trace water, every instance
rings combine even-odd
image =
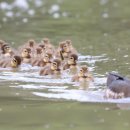
[[[21,0],[1,1],[0,2],[0,38],[10,43],[13,47],[17,47],[27,41],[28,39],[33,38],[38,41],[45,37],[49,37],[54,45],[58,47],[58,42],[67,39],[71,39],[75,48],[76,48],[80,54],[79,59],[79,64],[85,64],[89,66],[89,68],[93,74],[95,79],[94,83],[90,84],[89,89],[85,90],[78,84],[71,82],[71,76],[66,73],[59,79],[51,78],[50,76],[44,77],[38,75],[39,67],[32,67],[28,65],[22,65],[18,71],[5,70],[1,69],[0,72],[0,130],[8,129],[13,130],[17,129],[24,130],[42,129],[56,130],[60,129],[64,130],[68,129],[73,130],[90,129],[97,130],[112,129],[117,130],[128,129],[130,125],[129,122],[130,119],[129,114],[130,104],[129,106],[130,99],[128,98],[113,100],[111,99],[107,100],[103,98],[104,90],[106,87],[106,75],[108,72],[115,71],[127,76],[130,77],[130,58],[129,60],[130,52],[129,44],[130,38],[129,14],[130,8],[129,9],[130,0],[121,1],[123,0],[82,0],[73,2],[68,0],[54,0],[50,1],[44,0],[39,0],[35,1],[31,0],[24,0],[21,4]]]

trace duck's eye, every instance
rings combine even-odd
[[[47,55],[44,56],[47,58],[49,58],[49,56]]]
[[[18,61],[15,59],[12,60],[16,63]]]
[[[72,60],[75,58],[71,57],[69,58]]]
[[[51,63],[55,66],[57,66],[57,63],[55,62]]]
[[[9,47],[5,47],[6,50],[9,50],[11,48]]]
[[[83,72],[82,68],[80,71],[81,72]]]
[[[64,44],[63,48],[67,48],[66,44],[65,46]]]

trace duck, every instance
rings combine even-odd
[[[72,48],[72,44],[68,44],[68,42],[64,41],[63,41],[59,43],[59,47],[57,49],[55,54],[57,58],[58,57],[63,61],[68,59],[69,55],[73,53],[77,54]]]
[[[29,48],[23,48],[21,53],[22,63],[29,63],[27,64],[31,63],[31,56],[30,52],[31,54],[31,49]]]
[[[84,65],[82,66],[81,66],[77,74],[72,77],[71,81],[74,82],[85,82],[94,81],[93,77],[90,73],[88,69],[88,66]]]
[[[8,68],[9,67],[14,68],[18,68],[21,64],[21,57],[16,55],[15,54],[12,58],[4,59],[3,58],[0,62],[0,67],[3,68]]]
[[[50,41],[51,40],[47,38],[43,38],[43,39],[39,45],[39,46],[43,46],[45,51],[45,52],[54,53],[55,53],[55,48]]]
[[[74,68],[77,68],[77,65],[78,55],[74,54],[70,54],[68,58],[67,62],[65,62],[65,64],[63,66],[63,70]]]
[[[52,54],[50,53],[45,53],[44,57],[39,57],[33,58],[31,63],[33,67],[34,66],[44,67],[51,64]]]
[[[117,99],[119,98],[130,97],[130,79],[129,79],[126,77],[119,75],[121,74],[115,73],[109,73],[107,77],[107,84],[106,82],[107,88],[105,92],[105,96],[103,97],[108,98]]]
[[[61,73],[61,68],[60,70],[61,64],[61,63],[60,59],[53,59],[53,60],[49,66],[46,66],[41,69],[39,74],[42,75],[60,75]]]
[[[5,43],[5,45],[4,43],[1,47],[1,53],[3,57],[11,57],[15,54],[13,50],[9,45]]]

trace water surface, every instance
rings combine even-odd
[[[129,44],[130,38],[130,25],[129,27],[130,20],[129,16],[130,8],[129,9],[130,1],[128,0],[123,1],[121,0],[79,0],[81,1],[57,0],[48,1],[46,0],[39,0],[35,1],[31,0],[15,0],[7,1],[0,0],[0,38],[10,43],[15,48],[27,41],[28,39],[33,38],[37,41],[39,41],[46,37],[50,38],[52,43],[56,46],[58,46],[59,42],[66,39],[71,39],[75,48],[77,48],[80,55],[79,58],[79,64],[84,64],[88,65],[95,79],[94,83],[90,84],[89,89],[85,90],[79,86],[79,84],[71,82],[71,75],[64,73],[60,79],[52,78],[48,76],[46,77],[38,75],[39,67],[32,67],[28,65],[24,65],[17,71],[13,72],[10,70],[0,70],[0,129],[4,130],[8,129],[13,130],[31,130],[35,129],[44,130],[42,129],[56,130],[60,129],[64,130],[68,129],[73,130],[73,129],[78,130],[90,129],[97,130],[111,129],[116,130],[127,130],[130,126],[129,122],[130,118],[129,116],[130,102],[129,98],[114,100],[107,100],[103,98],[104,90],[106,87],[106,75],[108,72],[115,71],[130,78],[130,58],[129,60],[130,52]]]

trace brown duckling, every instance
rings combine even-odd
[[[64,67],[63,65],[63,70],[70,69],[77,68],[77,64],[78,56],[77,54],[70,54],[69,59],[68,57],[67,63],[65,63]]]
[[[53,46],[48,38],[44,38],[41,43],[40,45],[44,45],[45,49],[46,52],[53,53],[55,52],[55,47]]]
[[[46,53],[43,58],[36,58],[32,60],[32,66],[38,66],[43,67],[51,64],[52,54],[50,53]]]
[[[66,40],[65,42],[69,45],[70,49],[73,53],[78,54],[76,49],[73,47],[72,42],[71,40]]]
[[[5,43],[5,41],[1,40],[0,41],[0,50]]]
[[[59,46],[56,52],[56,56],[60,57],[62,61],[63,60],[64,60],[68,58],[71,53],[73,53],[73,49],[72,51],[71,48],[69,44],[67,43],[65,42],[67,41],[62,41],[64,42],[60,42],[59,45]]]
[[[72,77],[72,82],[85,82],[83,81],[87,82],[85,81],[89,82],[87,81],[93,81],[93,78],[91,74],[90,74],[87,66],[82,66],[79,71],[77,75],[76,73],[76,75]]]
[[[1,48],[1,52],[4,57],[11,57],[15,54],[14,53],[11,47],[7,44],[3,44]]]
[[[23,48],[22,53],[21,51],[22,62],[25,63],[31,63],[31,57],[30,52],[31,54],[31,49],[29,48]]]
[[[61,73],[61,68],[60,70],[61,62],[59,59],[54,59],[51,64],[50,66],[47,66],[41,69],[40,71],[40,75],[60,75]]]
[[[3,59],[0,63],[0,67],[5,68],[9,67],[14,68],[18,68],[21,64],[21,57],[16,55],[15,55],[10,59]]]

